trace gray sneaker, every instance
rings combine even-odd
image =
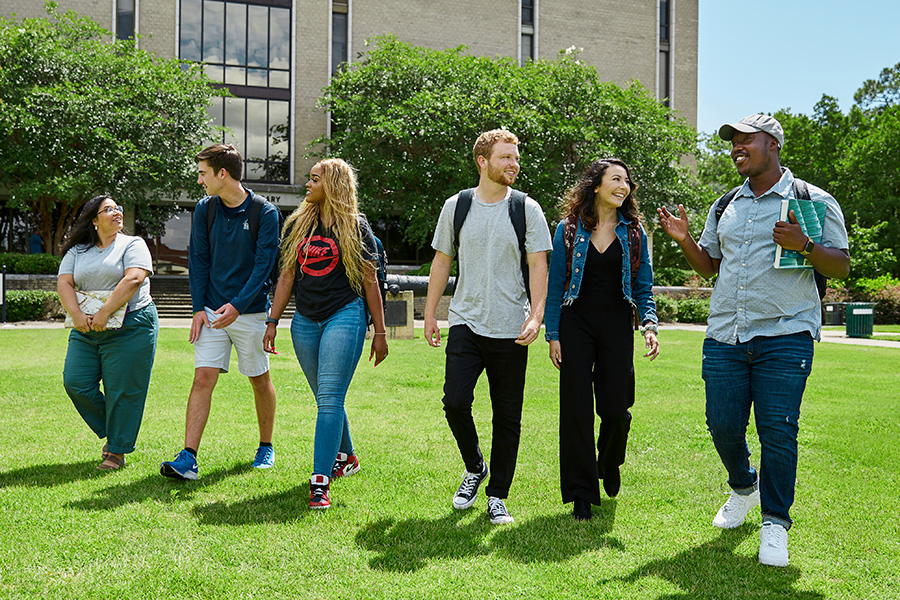
[[[513,523],[514,519],[509,513],[502,499],[492,496],[488,496],[488,506],[487,510],[491,523],[496,525],[503,524]]]
[[[476,499],[478,489],[483,480],[488,476],[488,468],[486,464],[483,464],[483,470],[479,473],[474,473],[465,471],[463,479],[453,499],[453,507],[460,510],[470,508]]]

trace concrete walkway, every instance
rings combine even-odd
[[[879,335],[900,336],[896,333],[880,334],[876,332],[873,338],[849,338],[843,329],[837,330],[825,329],[822,333],[822,342],[892,348],[900,349],[900,342],[877,339]],[[0,324],[0,332],[4,329],[58,329],[63,327],[63,321],[23,321],[11,323]],[[159,327],[166,328],[189,328],[191,320],[186,318],[161,318]],[[705,331],[706,325],[696,324],[663,323],[660,328],[663,332],[667,329],[674,329],[698,331]],[[282,319],[279,324],[279,329],[290,329],[290,319]],[[424,321],[415,320],[415,328],[420,330],[424,328]],[[445,330],[448,326],[448,322],[439,322],[439,326]]]

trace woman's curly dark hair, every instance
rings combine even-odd
[[[571,215],[578,216],[586,229],[591,230],[597,226],[597,216],[594,209],[595,190],[601,183],[604,175],[608,168],[614,165],[622,167],[626,172],[630,189],[620,209],[625,218],[630,221],[630,227],[639,227],[640,217],[637,198],[634,194],[639,185],[632,179],[629,168],[622,160],[615,158],[605,158],[596,161],[589,166],[575,185],[566,192],[560,204],[560,214],[562,221]]]

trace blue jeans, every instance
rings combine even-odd
[[[330,476],[337,452],[354,453],[349,428],[349,422],[344,406],[345,398],[362,351],[366,328],[366,319],[362,297],[347,304],[323,321],[312,321],[296,311],[291,324],[291,336],[297,358],[315,397],[318,408],[314,444],[313,474]]]
[[[793,505],[797,465],[797,434],[801,400],[813,361],[813,339],[806,333],[771,337],[756,337],[747,342],[730,345],[707,338],[703,346],[702,375],[706,385],[706,414],[708,427],[719,455],[728,473],[728,485],[737,492],[747,494],[759,487],[763,522],[769,521],[790,528],[789,508]],[[750,450],[745,439],[752,404],[761,450],[759,474],[749,463]]]

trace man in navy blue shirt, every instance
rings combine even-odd
[[[220,372],[227,372],[232,345],[237,353],[239,371],[249,378],[254,394],[261,441],[252,465],[257,468],[270,468],[275,464],[272,440],[276,402],[275,391],[269,375],[268,355],[264,352],[262,343],[269,306],[269,276],[277,258],[279,239],[279,220],[276,207],[240,184],[243,164],[239,151],[231,144],[216,144],[201,151],[195,158],[198,164],[198,182],[208,194],[196,206],[193,217],[189,255],[189,273],[193,312],[189,340],[195,347],[195,373],[187,406],[185,446],[173,460],[161,464],[161,475],[181,479],[196,479],[198,475],[197,452],[210,411],[212,393]],[[253,203],[262,201],[257,232],[252,231],[250,215]],[[207,212],[215,210],[216,214],[210,225]]]

